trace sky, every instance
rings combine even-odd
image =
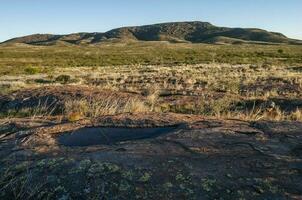
[[[0,0],[0,41],[4,41],[16,37],[38,33],[42,33],[63,34],[81,32],[104,32],[114,28],[125,26],[142,25],[165,22],[186,21],[200,21],[209,22],[218,26],[252,28],[260,28],[276,32],[280,32],[291,38],[302,39],[302,0]]]

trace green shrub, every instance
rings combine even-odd
[[[41,79],[37,79],[33,81],[36,83],[43,84],[48,84],[53,82],[51,80]]]
[[[37,74],[41,72],[41,69],[37,67],[28,67],[24,69],[25,73],[31,75]]]

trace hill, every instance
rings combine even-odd
[[[16,38],[4,42],[1,44],[12,44],[19,43],[35,45],[42,45],[67,44],[95,44],[108,41],[157,41],[182,42],[198,43],[219,44],[229,44],[252,43],[260,43],[269,44],[273,43],[296,44],[302,44],[302,41],[288,38],[284,34],[273,32],[269,32],[265,30],[252,28],[231,28],[215,26],[207,22],[197,22],[180,22],[164,23],[151,25],[117,28],[104,33],[76,33],[65,35],[37,34]]]

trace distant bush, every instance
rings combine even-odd
[[[53,82],[51,80],[41,79],[35,79],[34,82],[42,84],[48,84]]]
[[[69,83],[71,80],[71,76],[69,75],[60,75],[54,80],[57,82],[61,82],[59,83],[65,84]]]
[[[284,52],[283,49],[278,49],[278,53],[282,54]]]
[[[37,67],[28,67],[24,69],[25,73],[31,75],[37,74],[41,72],[41,69]]]

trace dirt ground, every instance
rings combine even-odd
[[[266,121],[248,122],[237,120],[222,120],[208,119],[195,115],[186,115],[167,113],[151,114],[124,114],[113,116],[105,116],[94,119],[86,119],[75,122],[58,122],[55,117],[47,119],[32,118],[12,119],[1,120],[0,124],[0,199],[302,199],[302,122],[274,122]],[[173,131],[154,137],[139,139],[131,139],[106,145],[76,146],[71,147],[60,144],[58,139],[60,135],[72,132],[84,128],[97,128],[100,127],[146,128],[155,127],[173,127]]]

